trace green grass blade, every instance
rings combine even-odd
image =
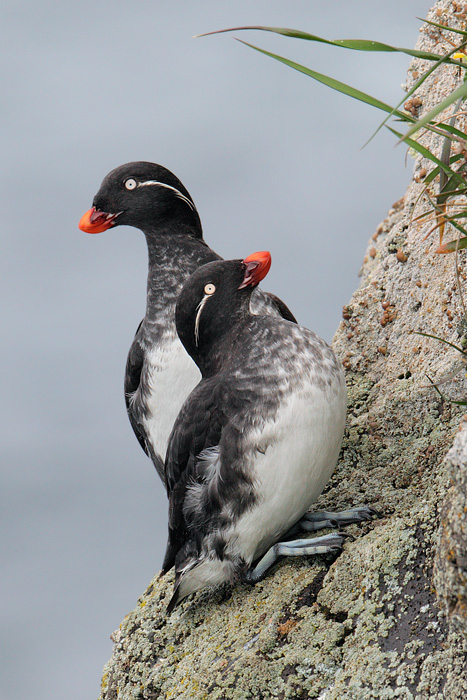
[[[335,79],[315,71],[295,62],[260,48],[247,42],[237,39],[241,43],[292,68],[335,90],[376,108],[386,112],[393,112],[393,108],[385,103],[361,91]],[[404,121],[413,122],[416,120],[406,113],[396,111],[395,115]]]
[[[430,184],[439,174],[440,170],[439,166],[437,166],[426,176],[423,182],[426,185]]]
[[[467,31],[464,31],[450,27],[426,19],[418,18],[417,16],[417,19],[425,23],[438,28],[442,29],[465,36],[467,36]]]
[[[457,173],[455,178],[445,175],[446,179],[443,187],[436,196],[436,201],[438,205],[442,204],[452,197],[465,195],[466,187],[465,181],[463,186],[459,185],[458,180],[456,183]],[[458,187],[454,188],[457,183]],[[441,186],[441,179],[440,184]]]
[[[458,250],[467,248],[467,235],[462,238],[453,240],[440,246],[435,252],[439,254],[443,254],[452,253]]]
[[[447,222],[451,222],[456,221],[462,219],[466,219],[467,217],[467,210],[464,209],[464,211],[444,217],[445,221]]]
[[[467,186],[467,183],[463,183],[463,186],[458,189],[450,190],[446,189],[442,193],[450,196],[454,196],[464,194]],[[424,183],[425,185],[429,184],[439,175],[440,171],[440,167],[435,167],[424,179]],[[464,158],[463,153],[450,157],[450,164]],[[459,173],[467,165],[466,163],[459,168]],[[445,187],[448,187],[451,183],[447,182]]]
[[[434,70],[443,62],[461,66],[460,62],[451,60],[451,55],[457,51],[458,46],[447,54],[443,55],[392,46],[384,43],[367,40],[329,40],[319,36],[298,30],[285,28],[254,25],[224,29],[202,34],[197,36],[206,36],[221,33],[248,30],[253,30],[270,32],[293,38],[297,38],[353,50],[387,52],[399,52],[423,59],[436,62],[403,98],[395,108],[387,109],[387,105],[364,93],[328,77],[306,68],[300,65],[241,40],[244,44],[276,59],[293,68],[302,72],[334,89],[385,111],[388,115],[364,145],[365,147],[385,124],[392,115],[400,116],[404,113],[398,112],[398,108],[409,98],[428,76]],[[404,114],[403,119],[412,123],[416,120]]]
[[[463,132],[455,127],[448,124],[441,122],[439,122],[432,125],[439,129],[447,132],[446,137],[450,139],[449,134],[456,136],[464,141],[467,141],[467,136],[465,132]],[[456,139],[451,139],[452,141]]]
[[[461,85],[413,125],[401,138],[401,140],[405,140],[416,132],[421,128],[428,124],[432,119],[458,99],[465,99],[467,96],[467,82]]]
[[[467,354],[463,349],[444,339],[434,335],[422,332],[414,331],[412,331],[416,334],[433,339],[437,340],[455,349],[459,352],[464,356],[467,356]]]
[[[443,394],[439,388],[431,378],[427,374],[425,375],[431,384],[432,386],[443,400],[447,400],[446,399]]]
[[[463,240],[464,237],[467,238],[467,232],[464,227],[457,223],[456,221],[452,220],[450,223],[455,229],[461,233],[461,236],[460,240]],[[464,247],[464,246],[465,245],[461,246]]]
[[[394,108],[396,110],[409,99],[430,75],[442,64],[447,62],[455,52],[466,45],[462,43],[460,47],[455,47],[438,61],[429,67],[429,68],[416,82],[412,87]],[[363,147],[365,147],[376,135],[382,127],[384,127],[393,114],[388,114],[375,131],[365,143]],[[454,61],[449,61],[451,64]]]
[[[348,40],[329,40],[319,36],[298,30],[286,28],[255,25],[242,26],[215,31],[200,35],[198,36],[205,36],[220,33],[249,30],[253,30],[262,31],[279,34],[288,37],[317,42],[338,47],[352,50],[376,52],[397,52],[406,54],[415,57],[427,60],[438,61],[442,56],[434,53],[412,49],[397,47],[380,42],[369,40],[356,40],[352,39]]]
[[[443,394],[439,388],[433,380],[426,374],[427,379],[428,379],[432,386],[437,392],[443,400],[453,404],[464,406],[467,405],[467,401],[458,401],[451,399]]]
[[[455,214],[447,215],[443,216],[443,220],[447,223],[451,223],[457,221],[457,220],[466,219],[467,217],[467,210],[464,210],[464,212],[460,212]],[[466,246],[461,246],[464,247]]]
[[[466,184],[462,177],[453,171],[450,167],[445,164],[425,147],[418,142],[410,138],[406,138],[405,143],[419,153],[433,162],[460,186]],[[386,125],[386,128],[398,137],[402,136],[396,130]]]

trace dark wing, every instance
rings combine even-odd
[[[269,296],[279,313],[284,319],[292,322],[297,324],[298,323],[295,317],[285,303],[278,297],[270,292],[266,292],[267,296]]]
[[[294,323],[298,323],[291,311],[283,301],[272,293],[266,292],[259,288],[256,288],[253,292],[250,303],[250,310],[253,315],[268,315],[280,317]]]
[[[206,463],[199,459],[201,453],[208,448],[218,446],[222,436],[223,429],[229,421],[226,409],[229,405],[228,414],[234,411],[236,407],[229,404],[230,393],[227,385],[217,380],[204,380],[192,392],[182,408],[173,428],[168,447],[166,459],[166,486],[169,497],[169,534],[167,548],[162,568],[163,574],[174,565],[175,557],[187,540],[187,530],[183,510],[187,489],[191,485],[202,482],[206,468]]]
[[[168,444],[165,468],[166,484],[169,497],[182,478],[195,477],[195,467],[197,458],[204,449],[218,445],[221,437],[223,427],[228,419],[225,413],[227,387],[224,383],[212,380],[206,380],[201,382],[192,392],[184,404],[175,422]]]
[[[139,325],[128,354],[125,373],[124,384],[125,402],[129,419],[134,432],[143,450],[152,460],[159,475],[164,479],[164,464],[160,457],[154,453],[141,423],[138,419],[138,404],[132,401],[133,396],[140,386],[142,370],[145,356],[144,351],[139,342],[139,336],[143,320]]]
[[[130,348],[127,359],[124,382],[125,403],[131,425],[138,440],[145,453],[150,457],[146,443],[146,437],[142,428],[135,419],[131,406],[131,398],[140,386],[141,374],[144,361],[144,352],[138,341],[138,335],[143,321],[141,321],[136,332],[134,340]]]

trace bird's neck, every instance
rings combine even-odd
[[[224,316],[218,327],[213,327],[209,334],[200,339],[199,346],[185,347],[198,366],[204,379],[209,378],[242,362],[245,348],[248,344],[250,334],[249,330],[252,322],[252,316],[245,307],[234,313]]]
[[[190,275],[200,266],[210,261],[219,259],[219,256],[206,245],[201,237],[196,237],[189,231],[175,232],[158,228],[157,232],[145,231],[148,249],[148,262],[147,298],[146,317],[147,321],[155,320],[160,313],[161,306],[165,308],[167,318],[169,323],[174,323],[175,304],[182,287]]]

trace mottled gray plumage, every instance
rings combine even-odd
[[[185,281],[201,265],[221,258],[204,243],[200,219],[192,199],[185,187],[170,171],[154,163],[134,162],[118,167],[107,175],[93,201],[96,216],[104,221],[109,214],[114,215],[108,227],[124,224],[141,228],[147,240],[149,259],[146,314],[138,328],[128,355],[125,376],[125,398],[130,422],[143,449],[151,457],[160,476],[164,479],[164,461],[168,437],[174,421],[185,399],[199,380],[199,370],[187,356],[178,339],[174,320],[176,300]],[[252,299],[252,311],[295,319],[284,303],[275,297],[257,290]],[[125,187],[130,180],[132,189]]]
[[[166,460],[166,483],[170,501],[168,546],[163,565],[164,572],[175,566],[176,584],[169,611],[184,597],[204,586],[247,575],[253,563],[294,526],[321,492],[334,469],[342,437],[346,402],[345,383],[341,367],[331,348],[313,332],[280,318],[249,314],[250,288],[238,289],[244,273],[241,260],[209,263],[194,273],[183,289],[177,305],[177,329],[184,346],[201,369],[202,379],[183,405],[170,437]],[[199,339],[194,334],[195,317],[207,283],[214,285],[215,291],[203,306],[199,322]]]

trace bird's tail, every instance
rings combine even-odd
[[[232,560],[225,558],[222,560],[216,557],[211,557],[198,560],[192,560],[188,562],[184,562],[184,566],[176,572],[174,591],[167,608],[167,613],[170,614],[179,603],[187,596],[203,588],[220,584],[227,581],[231,581],[235,578],[236,568]]]

